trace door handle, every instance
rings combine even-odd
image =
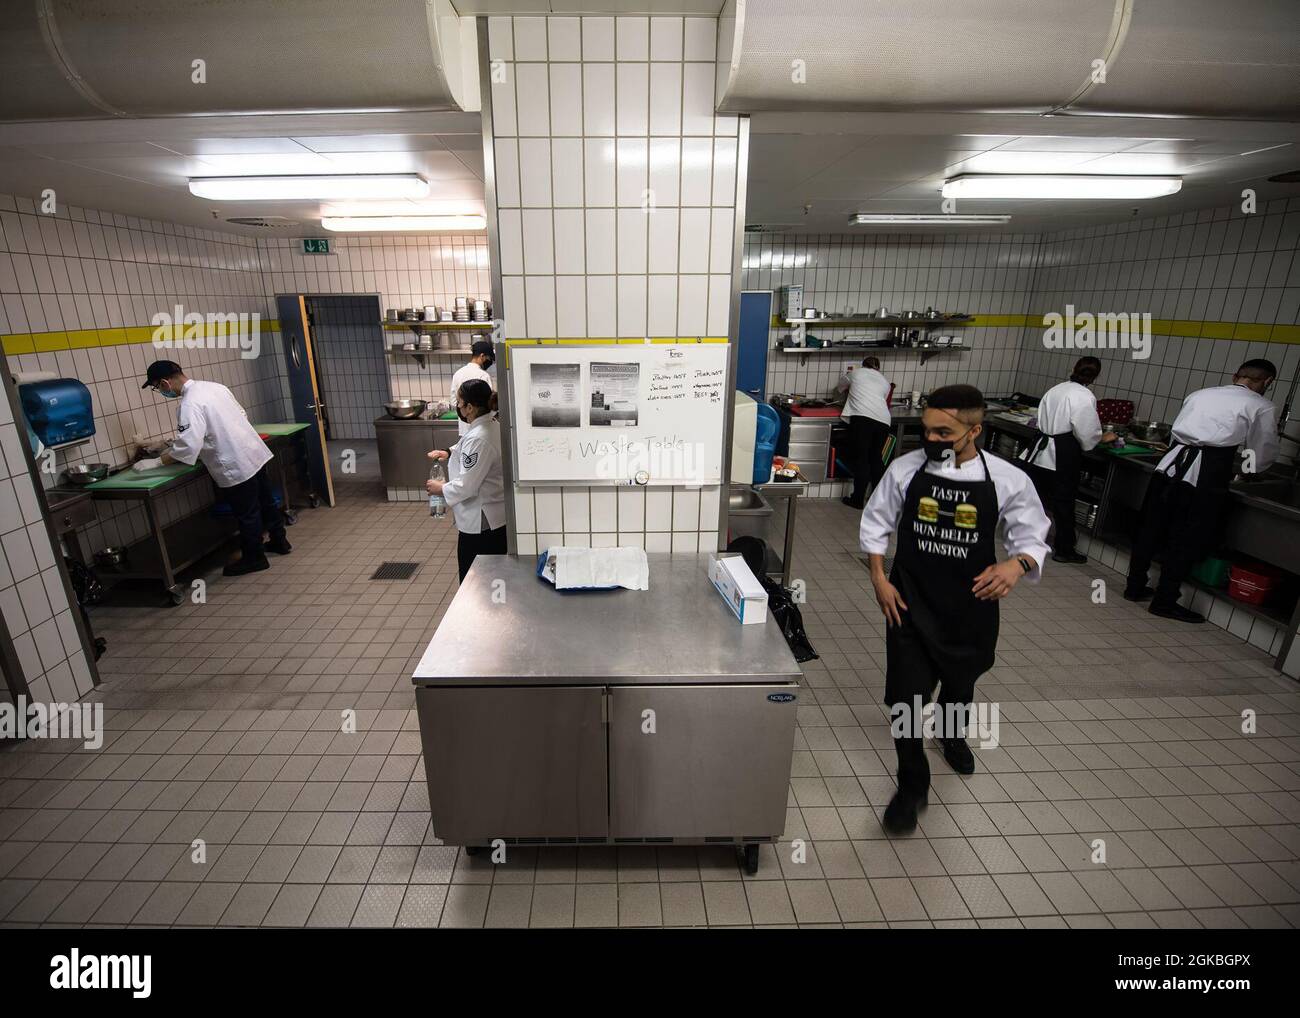
[[[325,409],[325,405],[322,401],[321,403],[308,403],[305,408],[313,411]]]

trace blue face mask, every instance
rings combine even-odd
[[[169,390],[158,389],[159,393],[165,398],[170,399],[178,398],[180,394]]]

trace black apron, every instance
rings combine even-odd
[[[978,452],[986,475],[982,481],[932,474],[922,465],[912,479],[906,493],[897,534],[897,546],[890,577],[909,609],[902,613],[903,625],[915,631],[940,677],[972,682],[993,666],[999,626],[998,600],[980,600],[971,592],[976,575],[996,562],[995,534],[999,515],[997,493],[983,452]],[[887,650],[891,657],[886,683],[886,702],[899,702],[932,689],[902,688],[918,670],[892,659],[896,651],[903,652],[906,641],[898,639],[900,626],[887,627]]]
[[[1200,456],[1200,466],[1196,488],[1207,492],[1227,490],[1234,472],[1237,450],[1237,446],[1225,446],[1219,447],[1177,443],[1172,447],[1176,451],[1172,475],[1168,475],[1172,481],[1183,481],[1199,452]]]
[[[1048,441],[1053,444],[1055,452],[1055,471],[1060,482],[1072,479],[1068,487],[1072,492],[1077,487],[1078,477],[1082,467],[1083,448],[1072,430],[1064,433],[1054,435],[1040,434],[1030,449],[1028,460],[1030,466],[1038,454],[1047,448]],[[1040,467],[1043,471],[1048,468]]]

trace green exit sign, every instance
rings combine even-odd
[[[302,239],[302,245],[304,254],[328,255],[330,253],[329,246],[329,239],[325,238],[313,238],[311,239]]]

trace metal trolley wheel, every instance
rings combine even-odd
[[[185,588],[178,584],[167,589],[171,602],[174,607],[178,607],[183,604],[186,599],[186,592]]]

